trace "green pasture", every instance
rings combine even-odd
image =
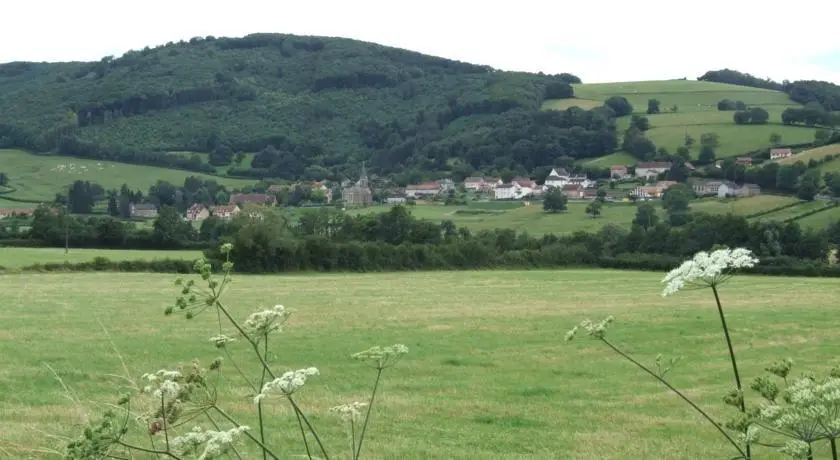
[[[840,144],[831,144],[803,151],[795,154],[790,157],[779,160],[776,161],[781,164],[794,164],[800,160],[806,164],[812,159],[819,161],[828,155],[836,155],[840,154]]]
[[[77,180],[95,181],[107,189],[119,188],[123,183],[134,189],[141,189],[144,193],[158,180],[168,181],[177,185],[182,185],[185,177],[194,176],[212,180],[231,188],[254,184],[254,180],[234,179],[205,175],[188,171],[104,161],[80,159],[72,157],[35,155],[19,150],[6,150],[0,150],[0,170],[9,176],[10,185],[17,190],[7,195],[19,199],[52,201],[55,195]],[[6,201],[0,196],[0,207],[6,207]]]
[[[800,106],[782,92],[717,83],[687,80],[654,81],[587,84],[574,85],[576,99],[558,100],[549,100],[544,103],[543,108],[560,110],[574,104],[587,108],[600,105],[611,96],[624,96],[634,106],[634,113],[647,115],[651,126],[646,136],[658,147],[664,147],[673,152],[684,143],[686,133],[699,142],[702,133],[715,132],[720,136],[720,146],[716,149],[719,158],[741,155],[751,151],[772,146],[770,139],[771,134],[776,133],[782,136],[782,142],[786,144],[813,142],[815,128],[781,125],[781,114],[786,108]],[[717,111],[717,102],[723,99],[740,100],[753,107],[761,107],[768,111],[770,116],[768,125],[736,125],[733,120],[734,111]],[[646,114],[648,99],[659,99],[661,113],[653,115]],[[623,132],[629,125],[630,117],[623,117],[618,120],[618,129]],[[694,147],[692,154],[696,159],[700,147]],[[677,112],[671,112],[673,106],[677,106]]]
[[[113,261],[128,260],[150,260],[175,259],[194,260],[201,257],[201,251],[134,250],[98,249],[82,249],[70,248],[69,252],[65,254],[65,248],[34,248],[0,247],[0,267],[9,268],[20,268],[36,264],[75,263],[92,261],[95,257],[103,257]]]
[[[342,458],[347,434],[328,407],[365,398],[375,374],[348,356],[371,345],[403,343],[411,350],[404,360],[385,374],[362,457],[373,459],[487,459],[564,458],[608,460],[730,458],[735,454],[709,425],[671,393],[601,345],[584,337],[564,344],[564,333],[583,319],[617,318],[608,335],[617,345],[650,366],[658,353],[684,358],[667,377],[721,421],[734,414],[721,400],[732,387],[730,364],[711,293],[697,290],[662,299],[659,273],[597,270],[537,270],[341,275],[237,276],[223,300],[236,318],[278,303],[294,311],[286,328],[273,340],[271,366],[278,372],[315,365],[322,372],[295,395],[335,458]],[[4,302],[0,314],[0,453],[10,458],[53,458],[65,438],[77,436],[144,373],[200,360],[205,365],[221,354],[207,338],[218,333],[217,316],[208,311],[189,321],[180,316],[165,317],[162,312],[179,295],[170,275],[88,273],[0,276]],[[750,383],[769,363],[789,356],[796,361],[795,373],[824,372],[838,363],[840,320],[829,312],[840,294],[840,284],[831,279],[742,276],[720,290],[743,378]],[[268,442],[289,459],[305,455],[293,415],[280,398],[268,398],[266,407]],[[218,403],[243,423],[255,426],[253,394],[224,360]],[[230,353],[249,374],[254,367],[245,343],[234,342]],[[760,459],[786,458],[760,447]],[[145,424],[131,441],[148,442]],[[179,434],[192,428],[192,422],[175,428]],[[747,392],[748,405],[758,403],[754,393]],[[253,451],[244,450],[244,458],[256,458]]]

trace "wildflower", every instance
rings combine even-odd
[[[172,449],[179,455],[184,455],[192,453],[199,454],[196,458],[200,460],[209,460],[223,456],[239,435],[250,429],[248,426],[240,426],[226,431],[215,431],[209,430],[205,431],[198,427],[194,427],[192,431],[173,439],[170,444]]]
[[[409,350],[405,345],[400,344],[396,344],[391,346],[385,347],[376,346],[364,351],[353,354],[351,358],[356,360],[368,362],[373,367],[380,370],[393,366],[403,355],[407,354]]]
[[[170,397],[176,396],[181,391],[181,386],[179,382],[183,375],[178,371],[160,370],[154,373],[146,373],[140,378],[150,383],[143,389],[143,393],[147,393],[152,394],[155,398]]]
[[[224,334],[220,334],[211,338],[208,340],[215,343],[216,348],[223,348],[229,343],[236,341],[236,338],[228,336]]]
[[[285,309],[283,305],[276,305],[272,308],[251,314],[244,322],[244,330],[255,339],[257,339],[270,333],[281,330],[282,325],[288,318],[289,314]]]
[[[599,339],[604,337],[606,332],[607,326],[614,321],[614,316],[609,316],[598,323],[594,323],[588,319],[583,320],[578,326],[576,326],[565,334],[565,341],[569,341],[573,340],[579,330],[582,329],[586,331],[587,335]]]
[[[758,260],[750,250],[742,248],[730,249],[726,248],[714,251],[710,253],[703,251],[696,254],[692,259],[685,262],[679,267],[669,272],[662,281],[666,286],[662,293],[663,297],[674,294],[686,286],[705,287],[714,287],[720,285],[731,277],[734,270],[742,268],[750,268],[757,264]]]
[[[278,391],[287,396],[293,394],[305,384],[308,377],[320,375],[318,369],[313,367],[286,372],[281,376],[264,384],[260,393],[254,397],[254,403],[257,404],[271,392]]]
[[[330,408],[330,412],[338,414],[343,420],[348,421],[354,421],[358,420],[361,415],[361,410],[368,405],[367,403],[353,402],[353,403],[341,405]]]

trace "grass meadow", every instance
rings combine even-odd
[[[294,310],[288,327],[277,339],[273,366],[279,370],[317,366],[323,375],[311,379],[298,396],[333,453],[343,446],[345,436],[338,421],[326,411],[333,405],[364,398],[374,375],[347,356],[375,344],[405,343],[411,353],[385,376],[365,448],[367,459],[488,459],[547,458],[612,459],[645,458],[674,459],[731,458],[728,447],[700,417],[631,365],[585,337],[563,344],[563,334],[584,318],[617,317],[609,338],[645,363],[652,364],[658,352],[685,357],[668,377],[722,420],[733,413],[720,401],[731,385],[731,369],[713,301],[706,291],[687,291],[665,300],[660,296],[662,274],[603,270],[537,270],[343,275],[238,276],[226,298],[235,315],[242,319],[255,309],[281,303]],[[50,458],[55,456],[26,450],[21,446],[55,448],[63,437],[79,434],[86,419],[116,399],[121,374],[137,380],[141,374],[199,358],[205,365],[219,355],[207,338],[214,334],[215,315],[203,314],[192,320],[162,315],[178,294],[169,275],[91,273],[0,276],[4,300],[0,315],[0,452],[12,458]],[[837,280],[747,276],[737,277],[721,291],[743,376],[750,381],[778,357],[793,356],[797,371],[823,371],[835,364],[840,345],[836,332],[840,319],[830,313],[840,292]],[[297,440],[294,416],[277,398],[268,400],[270,444],[280,446],[283,458],[304,454]],[[228,368],[221,386],[224,406],[253,425],[251,396]],[[233,356],[247,355],[241,343],[233,344]],[[781,459],[779,455],[762,450],[760,458]]]
[[[586,84],[574,85],[576,98],[563,100],[547,100],[543,108],[561,110],[576,105],[583,108],[597,107],[611,96],[624,96],[633,105],[635,113],[645,115],[648,99],[658,99],[661,104],[661,114],[647,115],[651,126],[646,136],[658,147],[664,147],[673,152],[684,143],[685,135],[689,134],[699,142],[702,133],[715,132],[720,136],[720,146],[716,149],[718,158],[722,158],[744,154],[750,151],[771,146],[770,135],[776,133],[781,134],[783,143],[801,143],[813,141],[815,128],[781,125],[781,114],[786,108],[801,106],[782,92],[709,82],[686,80],[653,81]],[[769,124],[752,126],[734,124],[732,111],[717,111],[717,101],[728,99],[744,101],[748,106],[757,106],[766,109],[770,115]],[[623,132],[629,125],[630,117],[623,117],[618,120],[618,129]],[[675,105],[679,108],[676,113],[668,111]],[[696,147],[692,153],[696,156],[700,151]]]
[[[202,256],[200,251],[135,250],[103,249],[83,249],[71,248],[66,255],[64,248],[36,248],[0,247],[0,267],[7,268],[21,268],[35,264],[76,263],[92,261],[95,257],[104,257],[112,261],[127,260],[146,260],[175,259],[194,260]]]
[[[7,195],[18,199],[51,201],[65,187],[69,186],[76,180],[87,180],[96,182],[108,189],[118,188],[125,183],[131,188],[145,191],[158,180],[168,181],[177,185],[182,185],[185,178],[191,176],[214,180],[228,187],[240,187],[255,183],[251,180],[224,178],[194,172],[149,166],[133,165],[122,163],[82,159],[63,156],[51,156],[35,155],[19,150],[0,149],[0,169],[9,176],[11,186],[17,190]],[[1,207],[5,207],[9,201],[0,199]]]
[[[527,232],[533,235],[552,233],[557,234],[566,234],[578,231],[597,231],[609,223],[629,228],[635,216],[637,205],[629,202],[606,203],[602,209],[602,215],[594,219],[584,211],[589,202],[569,202],[567,212],[549,213],[544,211],[540,201],[525,207],[521,202],[474,202],[465,206],[447,206],[432,204],[410,206],[410,211],[416,217],[437,222],[451,219],[458,227],[463,226],[475,231],[508,228]],[[738,215],[747,215],[768,210],[799,201],[792,197],[768,195],[747,198],[724,200],[709,198],[696,200],[691,203],[691,210],[717,214],[732,213]],[[772,213],[764,218],[775,220],[778,214],[784,218],[792,217],[808,211],[812,205],[803,204],[778,213]],[[392,206],[382,205],[369,208],[347,211],[354,214],[387,212]],[[650,202],[658,208],[659,216],[664,218],[664,212],[659,201]],[[487,213],[475,214],[475,212],[485,209]]]

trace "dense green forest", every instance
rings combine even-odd
[[[527,172],[536,167],[553,165],[559,157],[595,157],[614,150],[617,144],[613,112],[605,108],[548,113],[538,111],[544,98],[573,97],[572,83],[581,82],[572,74],[547,75],[509,72],[348,39],[256,33],[242,38],[199,38],[126,53],[121,58],[106,57],[97,62],[45,63],[17,62],[0,65],[0,147],[15,147],[41,152],[214,172],[219,165],[238,176],[319,179],[355,174],[363,160],[373,172],[414,174],[441,171]],[[261,152],[251,162],[238,152]],[[210,156],[169,152],[204,152]]]

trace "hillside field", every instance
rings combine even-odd
[[[681,80],[654,81],[587,84],[573,84],[576,99],[552,100],[545,101],[542,108],[560,110],[576,105],[586,109],[598,106],[611,96],[624,96],[634,106],[634,113],[647,116],[652,126],[646,135],[658,147],[664,147],[673,152],[684,143],[685,135],[690,134],[698,143],[703,133],[714,132],[720,136],[720,144],[716,154],[720,158],[744,154],[750,151],[771,146],[769,138],[772,133],[781,134],[783,143],[792,144],[813,141],[815,128],[781,125],[781,113],[786,107],[800,107],[783,92],[703,81]],[[767,125],[736,125],[733,120],[733,111],[717,111],[717,102],[723,99],[740,100],[753,107],[762,107],[770,113],[770,119]],[[648,99],[660,100],[661,114],[646,115]],[[618,129],[624,131],[629,125],[630,117],[623,117],[618,120]],[[694,148],[692,153],[696,157],[700,148]],[[669,112],[673,106],[677,106],[677,113]]]
[[[668,376],[672,383],[692,395],[719,420],[733,414],[720,400],[731,386],[731,370],[711,295],[705,291],[689,291],[662,299],[659,273],[595,270],[537,270],[345,275],[237,276],[225,299],[237,319],[259,308],[280,302],[295,312],[276,343],[277,357],[270,363],[279,371],[316,365],[322,372],[295,395],[334,455],[345,445],[345,432],[328,407],[363,398],[373,379],[371,370],[350,360],[348,354],[378,344],[406,343],[411,353],[385,376],[365,447],[367,458],[463,459],[534,458],[667,459],[729,458],[733,453],[707,424],[673,395],[601,345],[584,337],[564,344],[563,334],[583,319],[617,318],[608,335],[616,344],[650,366],[658,353],[685,358]],[[205,365],[220,354],[207,339],[217,327],[215,314],[203,314],[190,321],[162,315],[178,294],[171,275],[95,274],[8,275],[0,277],[0,292],[4,292],[0,354],[0,424],[3,428],[0,451],[12,458],[42,458],[43,454],[25,449],[58,448],[62,437],[80,435],[87,416],[94,418],[123,391],[120,375],[136,380],[143,374],[198,359]],[[840,349],[836,333],[840,320],[826,310],[840,294],[840,286],[832,279],[739,276],[721,290],[743,376],[751,382],[771,362],[790,355],[796,361],[795,373],[828,371]],[[278,397],[267,402],[268,443],[281,446],[290,457],[301,453],[293,417]],[[252,419],[251,393],[231,371],[223,373],[221,405],[238,418]],[[246,348],[239,341],[230,346],[234,357],[246,356]],[[775,460],[785,458],[762,448],[761,457]],[[62,385],[73,391],[74,404]],[[749,405],[758,401],[748,392]]]
[[[89,160],[69,157],[35,155],[20,150],[0,149],[0,170],[9,176],[11,186],[16,190],[6,195],[17,199],[53,201],[55,195],[77,180],[85,180],[99,183],[106,189],[117,189],[124,183],[133,189],[139,189],[145,193],[159,179],[181,186],[187,176],[194,176],[212,180],[231,188],[254,184],[253,180],[236,179],[205,175],[189,171],[104,161]],[[5,195],[0,195],[0,207],[6,207],[11,201],[1,199]]]
[[[608,223],[629,228],[635,215],[637,206],[629,202],[607,203],[602,209],[602,215],[596,219],[585,213],[588,202],[568,202],[568,210],[564,212],[550,213],[543,211],[541,202],[532,202],[530,206],[525,206],[520,202],[474,202],[466,206],[418,205],[408,207],[415,217],[438,222],[451,219],[457,226],[464,226],[473,231],[490,230],[498,228],[508,228],[536,235],[551,233],[566,234],[578,231],[597,231]],[[746,215],[770,210],[799,200],[792,197],[768,195],[722,201],[714,198],[701,199],[692,201],[691,210],[717,214],[732,213],[738,215]],[[387,212],[392,206],[383,205],[370,208],[347,211],[353,214]],[[789,209],[785,218],[800,214],[810,208],[799,205]],[[664,218],[664,211],[659,209],[660,218]],[[650,202],[659,208],[660,201]]]
[[[791,156],[790,157],[777,160],[778,163],[783,164],[794,164],[799,161],[803,161],[806,165],[811,159],[820,160],[829,155],[836,155],[840,154],[840,144],[832,144],[802,151]]]
[[[130,260],[154,260],[167,259],[194,260],[202,256],[200,251],[135,250],[84,249],[72,247],[66,255],[63,248],[14,248],[0,247],[0,267],[15,269],[38,264],[75,263],[92,261],[95,257],[103,257],[113,261]]]

